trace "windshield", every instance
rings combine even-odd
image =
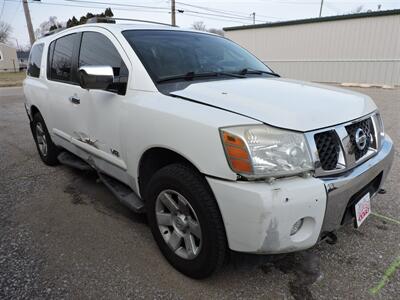
[[[272,72],[267,66],[247,51],[231,41],[222,37],[201,33],[180,31],[164,30],[131,30],[122,32],[123,34],[137,54],[152,78],[157,82],[161,82],[169,77],[178,80],[184,80],[192,76],[187,77],[187,74],[204,74],[217,72],[221,74],[234,73],[238,74],[244,70],[256,70],[268,73]]]

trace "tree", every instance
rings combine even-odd
[[[221,29],[212,28],[208,29],[203,21],[197,21],[193,23],[191,27],[192,29],[200,31],[204,31],[208,32],[222,36],[224,36],[224,31]]]
[[[224,31],[222,29],[210,28],[211,29],[207,30],[208,32],[222,36],[224,36]]]
[[[72,17],[72,18],[67,21],[66,26],[68,28],[73,27],[79,25],[79,21],[77,20],[75,16]]]
[[[80,17],[79,20],[74,16],[70,19],[67,21],[66,26],[68,28],[73,27],[79,25],[86,24],[89,19],[97,17],[104,18],[109,17],[113,17],[114,15],[111,9],[112,8],[107,8],[104,13],[98,14],[94,14],[89,12],[85,15]],[[108,22],[105,20],[98,20],[98,22]]]
[[[203,21],[197,21],[193,23],[191,27],[192,29],[202,31],[207,31],[206,26]]]
[[[2,21],[0,21],[0,41],[1,43],[5,43],[9,40],[11,32],[12,32],[12,28],[9,24]]]
[[[37,39],[43,36],[50,31],[64,27],[63,23],[62,23],[58,21],[56,16],[50,16],[48,20],[41,23],[37,29],[35,31],[35,35]]]

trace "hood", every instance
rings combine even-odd
[[[350,121],[370,113],[377,109],[370,97],[351,91],[323,85],[279,78],[253,78],[212,81],[194,83],[181,90],[172,92],[171,95],[183,97],[202,103],[235,112],[277,127],[301,131],[308,131],[326,127]]]

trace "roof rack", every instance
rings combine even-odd
[[[52,30],[44,34],[43,37],[46,37],[52,35],[61,31],[65,30],[67,28],[58,28],[53,30]]]
[[[100,17],[96,16],[96,17],[91,18],[86,21],[86,24],[91,23],[116,23],[116,21],[130,21],[134,22],[147,23],[161,25],[173,27],[178,27],[178,26],[165,23],[158,22],[146,20],[138,19],[121,18],[107,17]]]

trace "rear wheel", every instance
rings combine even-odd
[[[188,276],[195,278],[203,278],[209,276],[222,265],[226,251],[226,240],[224,227],[217,204],[211,191],[202,175],[188,166],[180,164],[173,164],[160,169],[151,179],[148,186],[146,201],[146,210],[153,235],[160,249],[168,261],[178,270]]]
[[[57,147],[52,141],[44,121],[40,113],[36,113],[33,117],[32,126],[32,131],[35,142],[40,156],[43,162],[48,165],[53,166],[59,164],[57,157],[59,153],[59,149]]]

